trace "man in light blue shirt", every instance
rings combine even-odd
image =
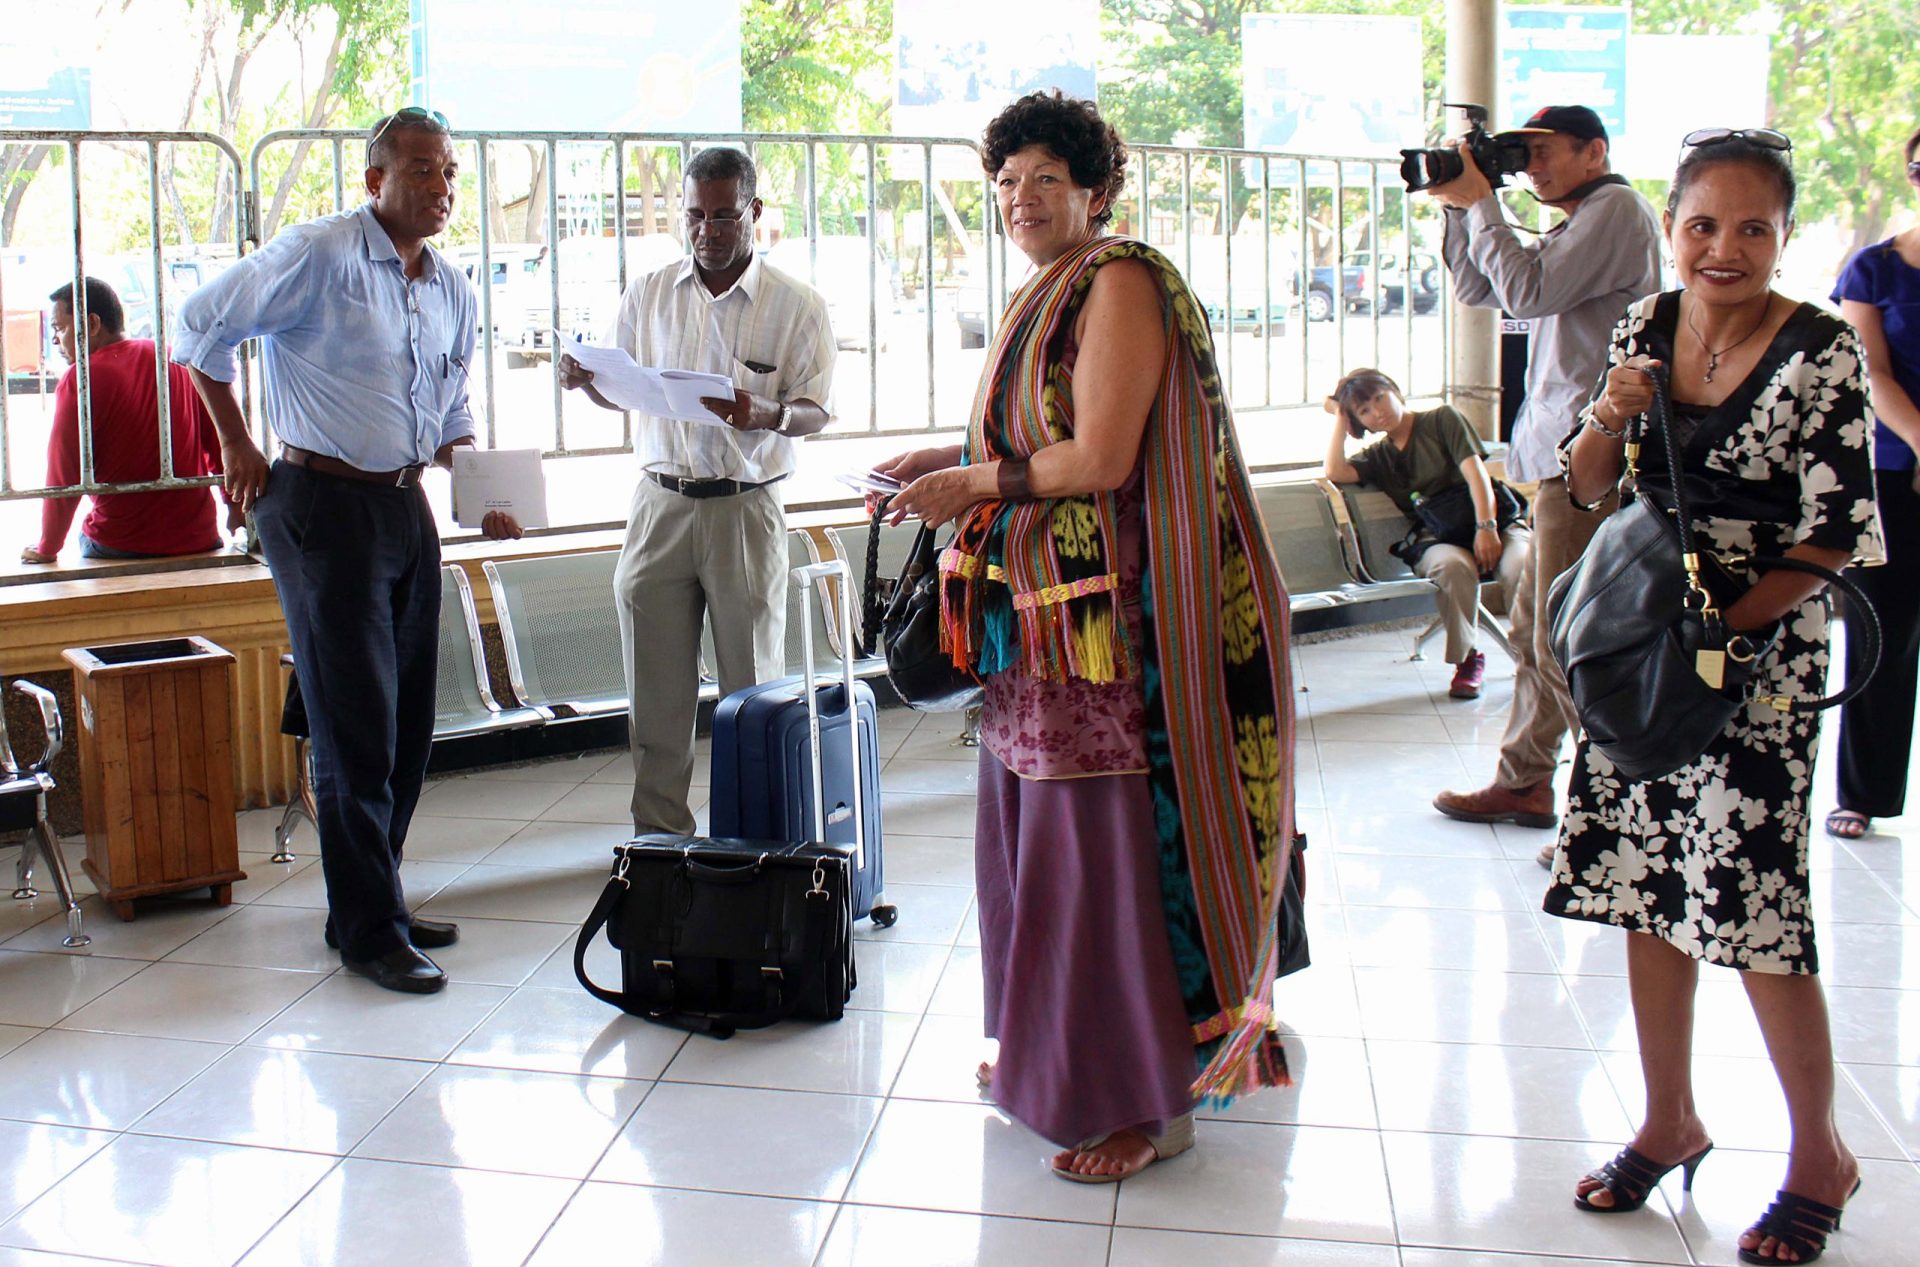
[[[365,182],[371,201],[357,209],[292,227],[185,300],[172,356],[188,369],[220,433],[227,492],[252,513],[284,612],[313,747],[319,834],[330,910],[326,933],[347,967],[390,989],[424,993],[441,989],[446,977],[422,949],[450,945],[457,928],[410,917],[398,876],[403,842],[423,784],[434,722],[441,585],[438,529],[419,484],[428,463],[450,465],[452,447],[475,442],[466,378],[475,340],[475,300],[463,275],[426,244],[451,217],[458,168],[450,136],[438,117],[411,108],[387,117],[371,133]],[[249,435],[234,388],[237,348],[250,337],[262,340],[264,401],[282,449],[272,469]],[[489,537],[519,536],[518,525],[496,512],[483,527]]]

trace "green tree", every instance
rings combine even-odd
[[[1100,78],[1102,110],[1128,138],[1147,143],[1237,147],[1243,144],[1243,101],[1240,41],[1243,16],[1256,13],[1341,14],[1420,17],[1423,37],[1423,100],[1437,104],[1444,75],[1444,14],[1441,0],[1103,0],[1105,50]],[[1355,66],[1356,78],[1369,69]]]
[[[857,133],[883,131],[890,103],[885,73],[891,65],[891,44],[875,35],[892,30],[892,0],[745,0],[740,9],[743,126],[750,132],[828,132]]]
[[[1650,33],[1765,31],[1771,35],[1768,125],[1789,133],[1795,143],[1795,166],[1801,182],[1800,219],[1811,222],[1837,217],[1851,229],[1850,253],[1882,237],[1894,212],[1909,195],[1902,165],[1902,147],[1920,121],[1920,68],[1912,53],[1920,43],[1920,8],[1910,0],[1642,0],[1634,9],[1635,31]]]
[[[1430,122],[1428,137],[1408,137],[1408,145],[1437,139],[1442,122],[1437,105],[1444,74],[1444,33],[1442,0],[1103,0],[1104,55],[1100,78],[1102,111],[1126,138],[1137,143],[1235,147],[1244,146],[1244,104],[1241,45],[1242,19],[1254,13],[1348,14],[1419,17],[1422,30],[1422,96]],[[1214,233],[1231,233],[1252,213],[1276,228],[1293,216],[1293,192],[1276,190],[1273,207],[1260,208],[1258,169],[1235,163],[1225,168],[1230,207],[1223,197],[1219,163],[1196,168],[1195,207],[1209,211]],[[1353,241],[1335,242],[1332,190],[1310,190],[1307,210],[1314,256],[1329,264],[1342,248],[1372,245],[1371,205],[1364,191],[1349,189],[1344,196]],[[1155,172],[1152,202],[1176,209],[1181,194],[1174,172]],[[1383,191],[1380,209],[1384,223],[1398,222],[1401,195],[1396,187]]]
[[[200,21],[201,43],[180,114],[180,129],[213,131],[232,140],[244,156],[267,131],[288,127],[321,128],[384,111],[400,100],[406,81],[408,5],[405,0],[188,0],[188,8]],[[236,196],[224,164],[216,170],[210,156],[170,151],[164,180],[181,240],[229,241]],[[257,227],[262,241],[272,236],[291,207],[300,219],[332,208],[331,164],[322,172],[307,169],[309,143],[302,141],[268,156]],[[263,44],[278,32],[288,35],[305,51],[310,42],[323,41],[320,69],[312,84],[272,84],[262,99],[246,74]],[[210,189],[212,202],[198,214],[188,204]]]

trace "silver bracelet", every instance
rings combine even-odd
[[[1584,424],[1587,428],[1609,439],[1624,439],[1627,430],[1624,424],[1618,429],[1611,429],[1604,425],[1598,418],[1596,410],[1589,408],[1586,412]]]

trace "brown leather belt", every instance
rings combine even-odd
[[[693,498],[705,498],[731,496],[779,482],[786,475],[778,476],[771,480],[756,482],[746,482],[729,479],[689,479],[656,472],[646,472],[650,478],[668,490]]]
[[[418,486],[427,464],[418,464],[391,471],[380,472],[364,470],[335,458],[293,446],[283,444],[279,456],[289,464],[307,469],[315,473],[404,489]]]

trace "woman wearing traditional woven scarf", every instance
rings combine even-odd
[[[1287,1080],[1271,1005],[1274,976],[1303,962],[1292,816],[1293,718],[1286,649],[1288,603],[1237,449],[1203,311],[1164,256],[1105,230],[1125,176],[1126,148],[1089,102],[1036,93],[1017,101],[987,128],[984,159],[1010,239],[1033,261],[1033,274],[1011,298],[981,381],[965,445],[902,455],[879,468],[908,483],[896,511],[958,526],[942,558],[944,645],[986,683],[976,845],[987,1034],[1000,1040],[997,1064],[980,1069],[982,1085],[1011,1116],[1060,1146],[1052,1172],[1078,1182],[1116,1182],[1193,1144],[1192,1107]]]
[[[1783,713],[1754,698],[1692,763],[1660,779],[1632,780],[1584,739],[1578,747],[1545,909],[1561,917],[1608,922],[1627,930],[1627,973],[1645,1086],[1645,1117],[1630,1145],[1574,1185],[1574,1200],[1585,1211],[1613,1215],[1641,1208],[1666,1172],[1681,1167],[1685,1189],[1712,1145],[1690,1077],[1695,995],[1701,960],[1738,969],[1788,1106],[1791,1135],[1785,1178],[1773,1204],[1738,1240],[1743,1263],[1806,1263],[1820,1257],[1861,1172],[1835,1126],[1835,1065],[1826,1002],[1818,980],[1808,859],[1808,813],[1819,713]],[[1739,556],[1782,554],[1830,569],[1883,555],[1875,504],[1865,366],[1856,333],[1836,317],[1773,292],[1775,269],[1792,228],[1795,190],[1788,137],[1768,129],[1695,131],[1672,183],[1665,223],[1682,289],[1635,302],[1615,329],[1604,387],[1560,451],[1575,501],[1597,503],[1623,476],[1628,424],[1653,406],[1652,366],[1669,367],[1672,425],[1697,537],[1750,587],[1724,609],[1725,625],[1758,646],[1754,675],[1761,696],[1817,697],[1828,665],[1827,620],[1819,579],[1796,571],[1742,569]],[[1639,447],[1638,488],[1667,503],[1677,481],[1658,439]]]

